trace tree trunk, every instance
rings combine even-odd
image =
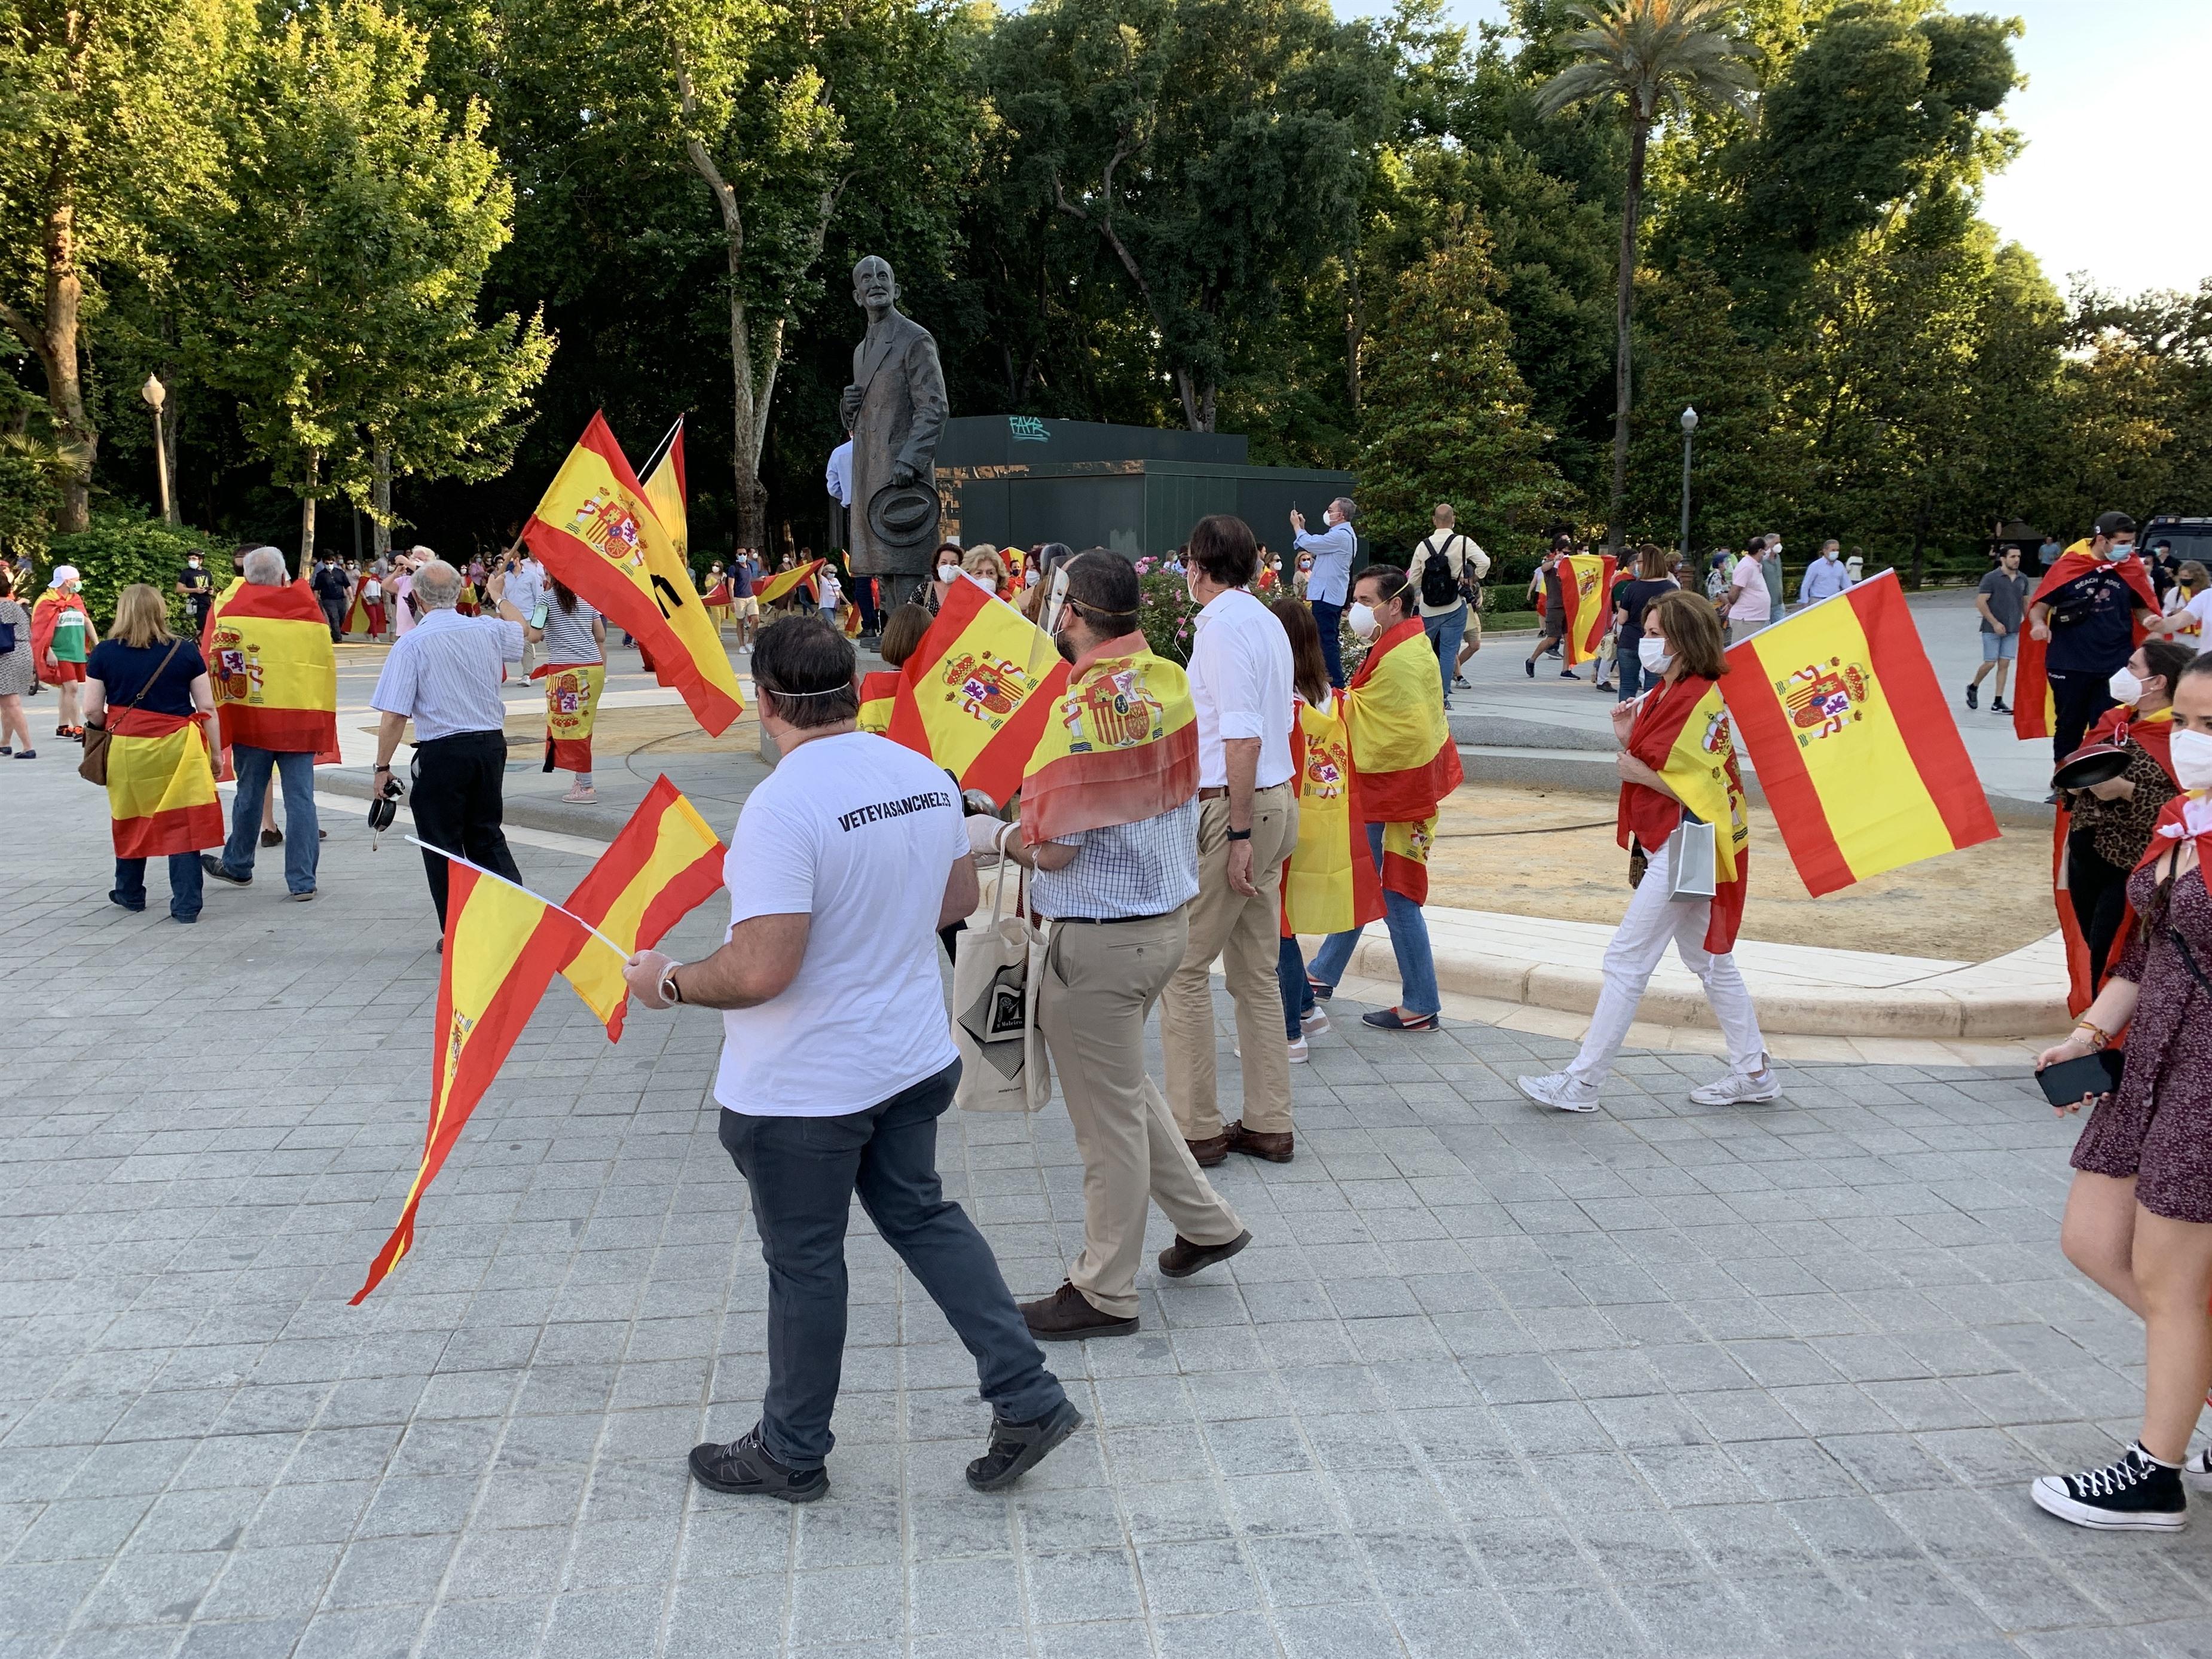
[[[1638,231],[1650,118],[1632,110],[1632,143],[1625,188],[1616,298],[1616,394],[1612,474],[1605,545],[1617,553],[1623,545],[1632,395],[1631,329],[1632,316],[1632,285],[1637,257]]]
[[[1346,289],[1346,388],[1351,415],[1355,424],[1360,415],[1362,404],[1359,355],[1364,335],[1364,319],[1357,262],[1348,259]]]
[[[88,528],[89,488],[100,435],[87,415],[79,364],[79,337],[82,283],[76,260],[73,180],[58,167],[49,174],[46,212],[41,236],[44,270],[42,315],[34,322],[8,305],[0,304],[0,320],[38,357],[45,380],[58,449],[63,462],[62,500],[55,526],[58,533],[75,533]]]
[[[371,556],[380,562],[388,555],[391,544],[392,495],[391,452],[387,445],[378,444],[374,450],[371,491]]]
[[[1920,591],[1923,583],[1927,534],[1929,525],[1929,509],[1923,499],[1915,508],[1912,549],[1910,567],[1909,588],[1913,591]]]
[[[303,574],[312,568],[314,554],[320,457],[311,453],[307,459],[301,501],[300,572]]]

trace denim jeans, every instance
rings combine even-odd
[[[1285,1007],[1286,1037],[1294,1042],[1303,1035],[1303,1018],[1314,1006],[1315,999],[1308,980],[1302,949],[1296,937],[1286,935],[1280,940],[1277,975]]]
[[[1386,889],[1384,895],[1386,921],[1401,981],[1401,1010],[1410,1014],[1432,1014],[1440,1012],[1440,1000],[1430,940],[1420,907],[1401,894]],[[1314,977],[1332,987],[1341,979],[1364,927],[1329,935],[1314,960]],[[1366,826],[1370,851],[1378,869],[1381,866],[1384,825],[1371,823]]]
[[[1620,642],[1615,665],[1618,687],[1618,701],[1628,702],[1642,691],[1643,666],[1638,651],[1632,647],[1636,642],[1623,635]]]
[[[284,864],[288,890],[297,894],[315,890],[319,855],[319,825],[313,798],[313,755],[302,751],[276,751],[235,744],[231,750],[237,781],[230,832],[222,854],[223,868],[234,875],[250,877],[253,872],[265,794],[274,769],[281,781],[284,808]]]
[[[1320,635],[1322,653],[1331,685],[1340,688],[1346,684],[1346,678],[1341,664],[1340,642],[1340,625],[1344,605],[1313,600],[1310,606]]]
[[[822,1467],[835,1442],[830,1425],[841,1379],[848,1300],[844,1241],[853,1196],[977,1360],[980,1391],[1000,1419],[1027,1422],[1048,1413],[1066,1397],[1013,1303],[992,1251],[959,1205],[944,1198],[936,1164],[936,1122],[952,1101],[960,1070],[958,1062],[869,1109],[830,1117],[773,1117],[719,1110],[720,1140],[748,1183],[763,1257],[769,1268],[769,1374],[760,1425],[763,1443],[777,1461],[800,1470]]]
[[[204,877],[199,853],[171,854],[167,856],[171,915],[181,921],[197,918],[203,906]],[[145,878],[147,859],[117,859],[116,863],[116,884],[110,896],[113,901],[132,910],[143,910],[147,897]]]
[[[1468,607],[1463,601],[1457,609],[1443,615],[1423,617],[1425,633],[1438,655],[1444,706],[1449,709],[1451,683],[1456,669],[1456,660],[1468,617]]]

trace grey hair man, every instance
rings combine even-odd
[[[521,879],[502,830],[502,785],[507,757],[501,684],[505,664],[521,662],[525,643],[523,618],[505,595],[503,571],[489,576],[485,592],[501,614],[464,617],[454,610],[464,584],[459,570],[433,557],[414,570],[411,592],[423,612],[414,628],[395,641],[369,702],[380,714],[374,786],[381,791],[392,775],[392,760],[411,719],[414,726],[411,805],[419,839],[514,881]],[[441,853],[424,851],[425,873],[444,936],[449,870]]]

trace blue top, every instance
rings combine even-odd
[[[2051,613],[2051,636],[2046,652],[2047,671],[2108,675],[2126,663],[2133,650],[2133,612],[2141,604],[2140,598],[2115,569],[2106,565],[2064,584],[2045,597]],[[2085,608],[2085,618],[2069,626],[2058,623],[2059,613]]]
[[[1344,604],[1346,599],[1352,559],[1357,549],[1357,536],[1349,522],[1340,522],[1317,534],[1300,532],[1294,536],[1296,550],[1313,554],[1313,563],[1309,574],[1307,590],[1308,603]]]
[[[1808,566],[1802,578],[1798,599],[1801,605],[1808,605],[1840,594],[1851,586],[1849,572],[1840,559],[1818,557]]]
[[[160,666],[172,648],[167,642],[137,648],[112,639],[101,641],[91,650],[86,667],[86,678],[102,683],[112,722],[114,711],[135,706],[144,712],[189,718],[196,712],[190,692],[192,681],[208,672],[198,646],[188,638],[179,644],[166,669]],[[149,688],[146,683],[157,669],[161,672]]]
[[[501,691],[503,665],[522,660],[526,637],[521,624],[495,617],[462,616],[452,609],[434,609],[392,646],[369,702],[378,711],[412,717],[416,744],[464,732],[504,730],[505,712]]]

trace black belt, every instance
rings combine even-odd
[[[1146,915],[1105,918],[1076,917],[1059,917],[1047,918],[1057,925],[1075,924],[1102,926],[1110,926],[1159,920],[1173,915],[1174,911]]]

